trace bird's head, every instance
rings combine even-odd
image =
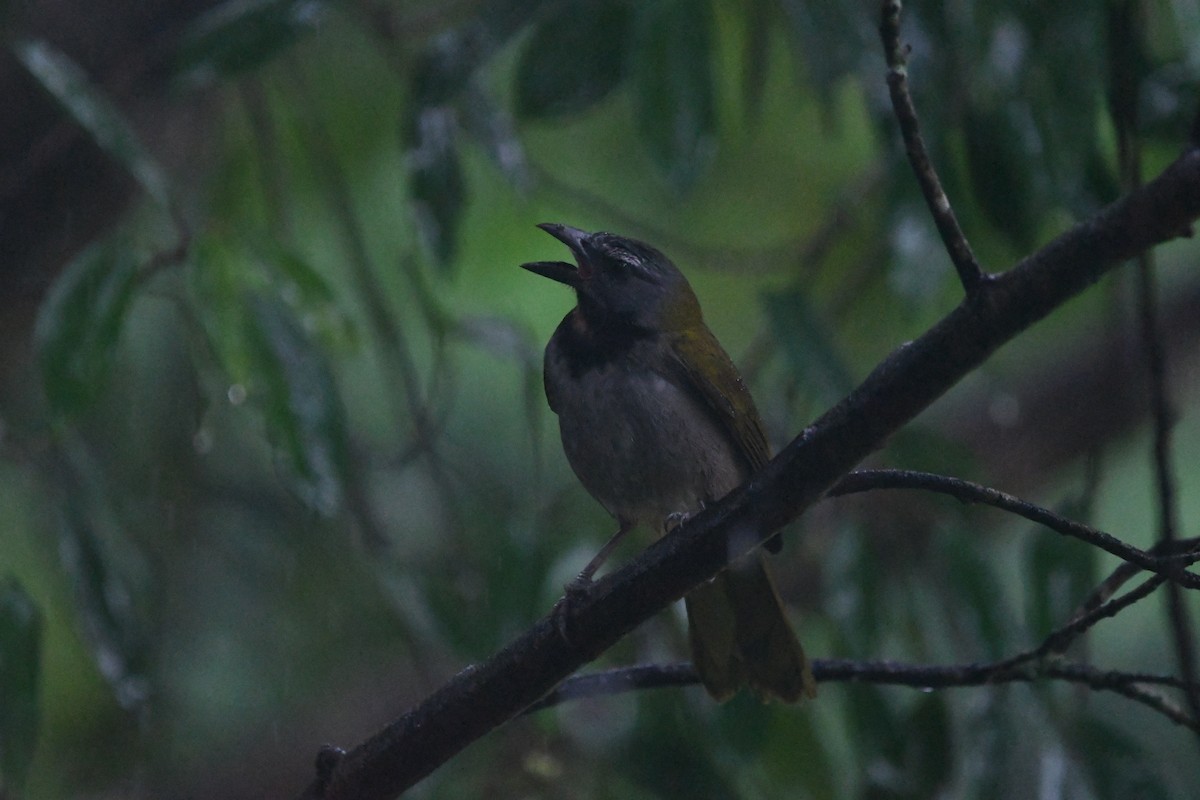
[[[588,324],[599,326],[625,326],[644,331],[663,331],[682,330],[701,323],[700,307],[694,293],[684,276],[667,257],[655,248],[636,240],[604,232],[590,233],[557,223],[543,223],[538,226],[568,246],[577,264],[549,261],[522,264],[523,268],[575,288],[580,310]]]

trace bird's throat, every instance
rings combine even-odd
[[[590,314],[581,306],[572,310],[561,322],[557,335],[562,363],[567,367],[573,378],[577,378],[587,371],[601,369],[628,358],[637,345],[658,335],[658,333],[629,325],[613,319]]]

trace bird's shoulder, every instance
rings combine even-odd
[[[751,395],[735,365],[707,326],[699,325],[684,330],[667,333],[670,357],[666,364],[674,379],[685,382],[711,411],[731,436],[748,461],[752,471],[758,471],[770,458],[770,450],[763,422]]]

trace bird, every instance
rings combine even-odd
[[[555,222],[537,225],[569,248],[576,262],[542,261],[521,264],[524,269],[575,289],[577,303],[556,328],[544,352],[544,386],[549,407],[557,416],[566,459],[584,488],[617,520],[618,530],[567,589],[586,587],[619,541],[638,525],[663,533],[744,483],[770,459],[771,453],[761,417],[739,372],[703,319],[699,301],[683,273],[662,252],[641,241],[607,232],[592,233]],[[724,702],[746,686],[762,701],[792,702],[816,696],[816,681],[766,565],[764,548],[779,551],[778,534],[685,596],[692,661],[701,683],[715,701]]]

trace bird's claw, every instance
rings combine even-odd
[[[564,585],[564,594],[556,603],[551,613],[554,625],[560,637],[568,644],[572,644],[572,638],[570,630],[574,608],[580,600],[586,599],[589,595],[594,582],[589,575],[582,573]]]
[[[698,508],[692,511],[679,511],[669,514],[665,519],[663,524],[664,532],[670,532],[686,522],[698,513],[704,510],[705,506],[702,502]]]

